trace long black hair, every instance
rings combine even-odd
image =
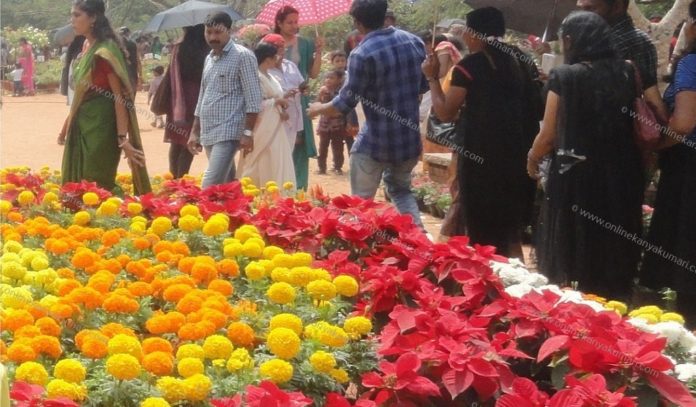
[[[205,39],[205,24],[199,24],[197,25],[184,28],[184,34],[178,45],[178,51],[179,67],[182,80],[196,82],[201,81],[205,58],[210,53],[210,48]]]
[[[583,11],[577,11],[572,13],[562,22],[559,34],[559,38],[569,37],[570,41],[569,49],[565,52],[565,62],[569,64],[573,64],[585,61],[593,61],[603,59],[611,58],[616,56],[616,51],[610,39],[611,37],[610,27],[605,20],[595,13]]]
[[[92,32],[97,41],[104,41],[108,39],[114,40],[117,44],[122,45],[121,42],[113,30],[109,21],[105,15],[105,6],[103,0],[75,0],[73,5],[91,17],[95,17],[96,19],[92,28]]]

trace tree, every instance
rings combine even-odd
[[[634,1],[630,2],[628,11],[634,22],[635,26],[648,33],[656,47],[658,56],[658,77],[665,73],[669,63],[669,52],[671,39],[675,29],[679,24],[685,20],[688,14],[688,6],[691,0],[673,0],[673,4],[659,22],[655,23],[650,21]],[[681,36],[684,36],[683,30]]]

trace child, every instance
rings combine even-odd
[[[352,109],[346,116],[347,123],[346,124],[346,135],[344,140],[349,154],[353,144],[355,136],[357,135],[359,128],[358,118],[355,109]],[[338,70],[346,72],[344,81],[347,80],[347,74],[346,70],[347,66],[347,58],[345,52],[338,50],[331,53],[331,60],[334,70]]]
[[[160,65],[156,65],[152,70],[154,76],[150,83],[148,94],[148,105],[150,105],[151,100],[156,93],[162,81],[164,72],[164,68]],[[151,123],[150,123],[152,127],[164,128],[164,121],[162,115],[156,115]],[[159,126],[157,125],[159,122]]]
[[[320,140],[318,161],[319,165],[319,169],[318,174],[326,174],[327,166],[327,159],[329,144],[331,145],[334,164],[334,172],[338,175],[343,175],[342,167],[344,162],[343,147],[343,143],[347,134],[346,127],[346,116],[342,114],[329,115],[323,114],[320,118],[317,130]],[[338,93],[344,76],[344,71],[340,70],[336,70],[325,73],[323,85],[320,89],[319,94],[319,102],[324,103],[331,101]]]
[[[23,90],[22,78],[24,70],[20,63],[16,63],[15,68],[11,73],[13,80],[13,96],[23,96]]]
[[[345,71],[347,66],[347,58],[345,52],[338,50],[331,53],[331,63],[333,67],[333,70],[338,70]]]

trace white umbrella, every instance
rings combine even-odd
[[[156,14],[143,31],[148,32],[162,31],[162,30],[192,26],[204,23],[209,14],[222,11],[230,15],[233,21],[241,20],[243,17],[230,7],[226,5],[212,3],[196,0],[190,0],[180,5]]]

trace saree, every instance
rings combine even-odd
[[[248,177],[252,179],[254,185],[263,186],[269,181],[273,181],[280,187],[286,182],[296,182],[294,166],[292,158],[292,150],[287,137],[285,127],[281,119],[279,110],[275,103],[275,98],[284,96],[281,85],[272,77],[259,72],[260,82],[263,97],[262,110],[259,115],[253,133],[254,149],[245,156],[241,154],[238,165],[238,173],[242,177]]]
[[[22,82],[24,87],[25,91],[31,94],[35,93],[34,78],[34,60],[33,49],[30,44],[26,44],[21,46],[21,52],[22,56],[19,61],[23,68]]]
[[[96,182],[100,187],[113,191],[116,187],[115,180],[121,152],[118,146],[115,107],[115,103],[124,103],[128,112],[128,131],[130,143],[135,149],[143,150],[136,114],[132,100],[133,93],[128,75],[124,56],[114,41],[106,40],[95,44],[83,54],[75,66],[73,75],[74,95],[67,121],[66,138],[62,167],[62,183],[88,181]],[[93,73],[97,56],[106,61],[120,80],[127,98],[96,87],[93,83]],[[150,192],[151,188],[146,168],[133,165],[131,169],[135,195],[140,195]]]
[[[296,144],[293,149],[293,159],[297,181],[297,188],[306,190],[308,186],[309,164],[309,158],[317,156],[317,152],[314,137],[312,121],[309,117],[306,112],[309,106],[310,100],[308,96],[302,95],[301,98],[304,132],[304,142],[301,144]],[[313,63],[314,46],[311,41],[302,37],[297,37],[297,43],[300,59],[298,66],[304,78],[309,79],[309,71]],[[286,54],[286,58],[290,60],[290,55]]]

